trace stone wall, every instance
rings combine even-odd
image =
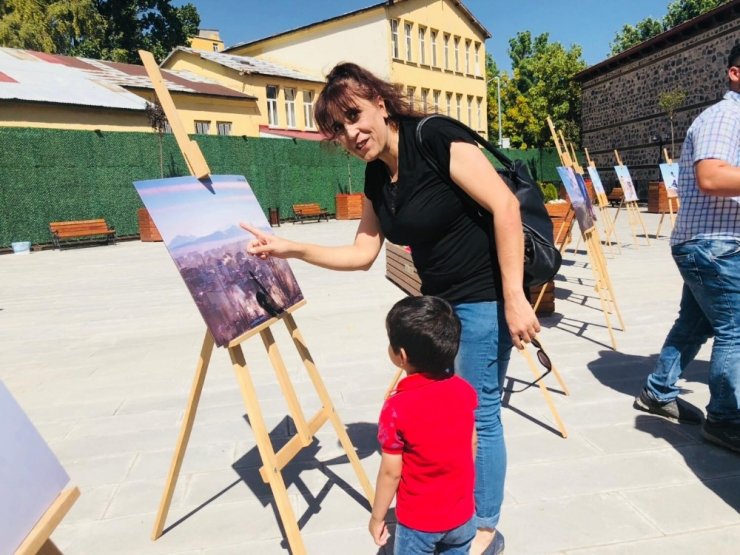
[[[624,53],[590,68],[580,75],[582,86],[582,127],[583,145],[597,165],[604,184],[608,188],[618,182],[613,167],[616,163],[613,150],[617,149],[624,164],[628,166],[642,200],[647,199],[647,182],[661,179],[657,164],[662,161],[661,150],[664,146],[671,153],[671,134],[669,117],[658,106],[659,94],[679,88],[687,93],[685,104],[677,111],[674,120],[674,159],[679,157],[681,143],[690,124],[699,113],[722,97],[727,89],[727,57],[732,46],[740,40],[740,2],[732,2],[708,17],[695,18],[693,25],[684,24]]]

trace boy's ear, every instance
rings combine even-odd
[[[404,348],[400,348],[397,354],[399,357],[401,365],[401,368],[406,368],[408,364],[408,357],[406,352]]]

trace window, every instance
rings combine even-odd
[[[406,23],[405,26],[406,55],[406,58],[409,62],[413,61],[412,50],[412,23]]]
[[[473,98],[472,96],[468,96],[467,99],[467,123],[469,127],[473,126],[472,114]]]
[[[408,98],[408,102],[409,105],[413,110],[414,104],[415,87],[408,87],[407,92]]]
[[[217,131],[218,135],[225,136],[230,136],[232,128],[232,122],[217,122]]]
[[[400,58],[399,47],[398,22],[398,20],[391,20],[390,23],[391,27],[392,47],[392,56],[396,59]]]
[[[451,118],[452,102],[452,93],[447,93],[446,96],[446,102],[447,100],[446,109],[446,115]]]
[[[480,44],[476,44],[475,46],[474,53],[474,73],[477,78],[481,75],[480,68]]]
[[[431,31],[431,65],[436,68],[438,64],[437,57],[437,35],[438,35],[437,31]]]
[[[267,101],[268,123],[271,126],[279,126],[279,121],[277,109],[277,105],[278,87],[274,85],[267,85],[266,90]]]
[[[443,54],[444,64],[444,69],[448,70],[450,69],[449,60],[449,43],[450,35],[446,34],[444,36]]]
[[[210,121],[201,121],[195,120],[195,134],[209,134],[210,126]]]
[[[457,94],[456,99],[456,118],[458,121],[462,121],[462,94]]]
[[[303,97],[304,115],[305,125],[307,129],[313,129],[315,128],[313,116],[314,91],[303,91]]]
[[[426,28],[419,26],[419,60],[421,64],[426,64],[425,41]]]
[[[212,48],[213,52],[219,52],[219,44],[217,43],[212,43]]]
[[[164,133],[167,134],[172,134],[173,132],[170,123],[167,121],[165,121],[164,124]]]
[[[285,103],[286,121],[286,125],[293,128],[296,127],[295,99],[295,89],[289,88],[285,88],[284,92],[285,94]]]
[[[482,98],[478,97],[480,98],[477,98],[477,129],[482,131],[483,127],[482,114]]]
[[[433,109],[434,113],[439,113],[440,111],[440,96],[441,92],[439,90],[435,90],[434,92],[433,90]]]
[[[429,89],[422,88],[421,91],[421,103],[422,103],[421,107],[422,111],[426,113],[428,108],[428,101]]]
[[[471,44],[470,41],[465,41],[465,70],[466,74],[470,74],[470,48]]]
[[[459,71],[460,70],[459,61],[459,48],[460,38],[455,36],[454,41],[454,63],[455,71]]]

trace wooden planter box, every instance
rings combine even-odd
[[[386,278],[407,294],[413,296],[421,295],[420,289],[421,285],[420,279],[412,260],[410,251],[406,247],[397,245],[386,241]],[[546,290],[537,312],[538,315],[549,315],[555,311],[554,281],[545,284]],[[530,297],[532,304],[537,300],[541,287],[530,288]]]
[[[351,193],[349,194],[338,194],[335,196],[336,210],[336,220],[343,220],[360,219],[362,215],[364,198],[364,193]]]
[[[546,203],[545,206],[553,224],[553,238],[557,240],[557,235],[561,228],[570,209],[570,202],[566,202],[562,203]],[[572,241],[572,230],[565,237],[561,237],[561,241],[555,246],[559,247],[564,241],[566,246]]]
[[[140,237],[140,240],[144,242],[157,242],[163,240],[158,230],[150,216],[146,208],[140,208],[137,213],[138,219],[138,225]]]
[[[668,199],[664,183],[662,182],[649,182],[648,187],[648,205],[647,212],[661,214],[670,212],[668,204]],[[676,199],[674,199],[674,214],[678,212]]]

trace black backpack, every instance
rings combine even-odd
[[[524,286],[528,288],[546,283],[552,279],[560,268],[562,258],[553,241],[553,225],[544,205],[544,197],[539,187],[532,178],[525,164],[519,160],[510,160],[506,155],[469,127],[458,121],[443,115],[435,114],[423,118],[418,124],[416,130],[416,143],[422,155],[437,173],[444,179],[448,180],[431,153],[424,145],[423,130],[425,123],[432,119],[442,119],[465,131],[468,135],[494,155],[505,168],[497,171],[507,185],[516,196],[519,201],[524,234]],[[490,218],[490,214],[476,203],[478,214]],[[476,201],[468,197],[472,203]]]

